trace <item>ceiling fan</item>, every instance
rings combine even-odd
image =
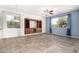
[[[47,9],[43,11],[44,12],[42,13],[46,15],[44,16],[53,15],[53,12],[55,11]]]

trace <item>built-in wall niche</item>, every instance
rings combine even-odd
[[[26,18],[25,19],[25,34],[37,33],[42,32],[42,21],[34,19]]]
[[[37,22],[36,21],[32,21],[31,19],[30,24],[30,28],[36,28],[37,26]]]

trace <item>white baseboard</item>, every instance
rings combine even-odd
[[[23,36],[28,36],[33,35],[44,34],[42,33],[33,33],[31,34],[26,34]]]
[[[70,36],[71,38],[75,38],[79,39],[79,37],[74,36]]]
[[[55,34],[53,35],[57,35],[66,37],[75,38],[79,39],[79,37],[73,36],[63,35],[59,34]]]
[[[30,34],[23,35],[12,37],[1,38],[1,39],[12,38],[23,36],[27,36],[34,35],[43,34],[45,33],[34,33]],[[79,37],[74,36],[70,36],[58,34],[54,34],[54,35],[62,36],[66,37],[75,38],[79,39]],[[52,35],[53,35],[53,34],[52,34]]]
[[[31,33],[33,34],[28,34],[16,36],[10,37],[4,37],[0,39],[2,39],[13,38],[24,36],[28,36],[33,35],[44,34],[42,33]]]

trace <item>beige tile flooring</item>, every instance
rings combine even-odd
[[[41,34],[37,35],[27,36],[12,38],[2,39],[0,39],[0,53],[27,53],[25,52],[34,53],[75,53],[79,52],[79,39],[75,39],[64,37],[54,35],[48,34]]]

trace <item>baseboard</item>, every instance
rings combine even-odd
[[[66,37],[70,37],[70,36],[58,34],[51,34],[54,35]]]
[[[14,38],[25,36],[29,36],[34,35],[45,34],[43,33],[33,33],[31,34],[21,35],[17,36],[9,37],[0,38],[3,39]]]
[[[13,37],[9,37],[1,38],[2,39],[10,38],[14,38],[24,36],[36,35],[43,34],[51,34],[49,33],[32,33],[34,34],[29,34],[18,36]],[[57,34],[53,34],[51,35],[56,35],[66,37],[79,39],[79,37],[74,36],[70,36]]]
[[[79,39],[79,37],[73,36],[64,35],[58,34],[52,34],[55,35],[67,37]]]
[[[43,33],[33,33],[31,34],[25,34],[24,36],[36,35],[41,34],[45,34]]]
[[[79,39],[79,37],[71,36],[70,37]]]

